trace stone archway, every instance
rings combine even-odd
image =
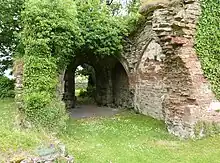
[[[98,106],[110,106],[131,107],[132,103],[131,100],[129,84],[129,78],[127,73],[124,67],[121,63],[116,57],[110,56],[102,58],[97,58],[91,55],[87,55],[86,57],[82,55],[83,56],[77,56],[70,65],[66,69],[63,81],[64,87],[63,100],[65,103],[67,109],[71,109],[75,107],[76,103],[75,92],[75,71],[77,66],[85,63],[90,65],[94,68],[95,72],[95,80],[96,92],[94,97],[95,101]]]
[[[81,66],[81,64],[79,63],[74,65],[69,65],[66,70],[65,73],[63,81],[64,83],[64,87],[63,100],[65,103],[67,109],[75,108],[77,100],[75,93],[76,95],[76,70],[78,66]],[[86,66],[90,66],[93,69],[94,73],[95,74],[88,75],[88,83],[86,84],[90,84],[86,89],[86,91],[90,91],[88,90],[91,89],[91,86],[96,86],[96,82],[94,78],[97,71],[97,70],[93,68],[94,67],[87,64],[83,64]],[[96,98],[95,96],[94,94],[94,98]]]

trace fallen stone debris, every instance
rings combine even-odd
[[[38,148],[35,152],[36,154],[32,156],[28,155],[20,155],[19,157],[15,156],[14,158],[7,162],[12,163],[52,163],[56,162],[69,163],[74,163],[74,159],[72,156],[68,155],[68,153],[66,149],[65,145],[64,145],[60,143],[57,145],[52,144],[48,147],[42,147]]]

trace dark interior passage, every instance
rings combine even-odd
[[[66,71],[64,81],[65,79],[65,86],[64,84],[65,89],[63,98],[67,109],[71,109],[76,107],[77,103],[81,103],[79,105],[88,104],[88,101],[83,103],[83,98],[92,99],[91,104],[95,104],[99,106],[123,107],[130,107],[130,103],[131,99],[129,91],[129,81],[128,76],[124,68],[120,62],[116,58],[112,57],[111,58],[97,59],[92,58],[90,59],[81,59],[80,62],[74,62],[70,64]],[[79,78],[80,75],[84,76],[83,78],[87,80],[86,86],[84,85],[81,89],[77,77]],[[81,68],[79,70],[79,64]]]

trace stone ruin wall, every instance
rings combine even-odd
[[[14,62],[13,69],[13,74],[15,78],[15,96],[16,106],[19,111],[22,110],[23,106],[22,96],[23,88],[23,76],[24,62],[22,60],[18,60]]]
[[[193,137],[196,123],[201,120],[206,116],[208,107],[214,98],[214,96],[210,88],[210,84],[204,77],[202,69],[194,48],[194,39],[196,32],[196,27],[200,13],[200,4],[198,0],[177,0],[173,1],[159,0],[154,2],[145,4],[139,9],[144,18],[142,25],[134,35],[128,39],[123,56],[126,58],[129,71],[130,89],[134,91],[133,104],[134,109],[144,114],[149,115],[155,118],[164,120],[170,133],[182,137]]]
[[[173,134],[182,137],[195,137],[195,126],[197,122],[207,120],[207,117],[212,120],[212,116],[208,115],[207,110],[211,102],[215,99],[213,93],[211,92],[209,82],[205,79],[197,56],[194,47],[194,40],[198,18],[200,14],[200,6],[198,0],[159,0],[148,4],[142,5],[140,12],[144,18],[140,27],[132,36],[127,39],[122,56],[119,60],[125,70],[114,69],[115,61],[110,60],[102,61],[103,66],[99,63],[93,63],[95,69],[100,70],[95,79],[99,82],[97,98],[104,106],[114,102],[119,106],[133,108],[140,113],[151,116],[157,119],[164,120],[167,126],[168,131]],[[69,89],[70,92],[64,90],[64,84],[69,84],[62,79],[69,78],[62,72],[60,75],[60,84],[58,87],[58,95],[61,99],[63,93],[69,101],[69,105],[74,105],[72,102],[73,88]],[[23,63],[15,64],[16,87],[17,93],[16,95],[17,99],[21,99]],[[73,72],[71,69],[69,75],[72,81],[73,76]],[[18,108],[22,105],[22,101],[17,100]],[[71,96],[67,95],[71,92]],[[116,73],[116,76],[111,75]],[[128,78],[126,81],[126,74]],[[72,83],[70,86],[73,87]]]

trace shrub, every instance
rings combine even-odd
[[[80,89],[79,93],[79,97],[88,97],[88,92],[84,89]]]
[[[15,93],[14,90],[14,82],[15,84],[14,80],[8,78],[4,76],[0,76],[0,98],[14,98]]]
[[[25,112],[26,120],[36,127],[44,127],[54,129],[58,129],[62,127],[65,127],[65,125],[67,118],[68,118],[66,114],[65,105],[61,102],[51,98],[49,93],[47,92],[39,92],[37,93],[29,93],[27,97],[26,95],[24,99],[25,103]]]

